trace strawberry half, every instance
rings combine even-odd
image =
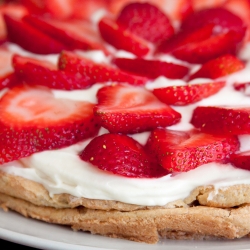
[[[235,167],[247,170],[250,170],[250,151],[247,151],[245,152],[232,154],[230,157],[230,161]]]
[[[76,101],[64,99],[56,99],[48,88],[40,87],[31,87],[26,85],[22,85],[13,88],[4,95],[0,101],[0,110],[1,114],[0,121],[0,132],[1,136],[0,151],[0,162],[2,163],[19,159],[30,155],[36,152],[53,149],[58,149],[73,144],[82,140],[96,135],[99,129],[99,127],[93,114],[93,103]]]
[[[80,77],[93,84],[95,83],[112,82],[125,82],[134,85],[144,85],[148,80],[148,78],[134,75],[124,72],[118,69],[108,65],[104,64],[99,64],[92,61],[79,56],[71,52],[63,51],[60,55],[58,63],[60,69],[68,73],[74,74],[79,77]]]
[[[70,90],[81,89],[85,89],[91,86],[93,83],[84,77],[58,70],[56,65],[54,65],[51,63],[17,55],[13,55],[13,65],[16,77],[19,82],[23,82],[32,85],[40,85],[55,89]]]
[[[222,107],[198,107],[194,110],[191,122],[194,126],[204,132],[214,134],[231,134],[235,135],[248,134],[250,133],[250,119],[249,121],[250,113],[250,107]]]
[[[210,82],[212,83],[195,84],[191,84],[180,86],[171,86],[163,88],[154,89],[153,94],[161,101],[169,105],[181,105],[179,106],[191,104],[199,101],[212,95],[216,93],[220,90],[225,86],[225,82]]]
[[[227,54],[219,57],[215,59],[209,61],[202,65],[200,69],[190,76],[189,79],[190,80],[197,78],[207,78],[214,79],[218,78],[223,77],[241,70],[245,67],[245,64],[236,57],[232,55]]]
[[[105,17],[100,20],[100,21],[98,25],[100,33],[103,39],[108,43],[115,47],[115,48],[128,51],[140,57],[147,55],[150,52],[151,48],[150,44],[143,39],[133,34],[118,24],[113,20],[109,18]]]
[[[174,29],[168,17],[159,9],[155,6],[149,3],[130,3],[124,7],[118,16],[117,23],[134,34],[150,42],[157,44],[164,40],[170,38],[174,33]]]
[[[41,54],[46,54],[59,53],[63,50],[67,48],[65,45],[58,41],[54,39],[34,28],[28,24],[21,20],[5,14],[4,16],[5,24],[6,24],[8,40],[12,42],[17,44],[26,50],[27,50],[34,53]]]
[[[153,131],[147,143],[146,147],[154,149],[158,158],[160,165],[166,169],[171,172],[185,172],[194,169],[201,165],[212,162],[223,162],[228,161],[229,156],[237,150],[239,149],[239,142],[237,136],[218,136],[202,133],[195,131],[186,132],[165,130],[157,129]]]
[[[161,177],[168,174],[168,171],[167,171],[158,165],[154,165],[151,161],[148,154],[144,150],[143,146],[133,139],[125,135],[113,134],[104,134],[93,139],[80,154],[80,158],[85,161],[89,162],[96,166],[100,169],[111,172],[115,174],[124,176],[128,177],[139,178],[154,178]]]
[[[113,63],[121,69],[128,72],[139,75],[147,77],[151,79],[154,79],[160,76],[164,76],[170,79],[181,79],[185,77],[189,71],[187,67],[173,63],[163,62],[165,61],[151,60],[146,60],[142,58],[129,59],[127,58],[115,58],[114,60],[113,58]]]
[[[181,115],[170,107],[160,101],[149,91],[143,88],[126,85],[114,85],[110,86],[106,86],[100,89],[97,94],[98,101],[98,105],[94,108],[94,112],[100,124],[111,132],[114,133],[121,133],[128,134],[146,131],[159,127],[166,127],[177,123],[181,120]]]

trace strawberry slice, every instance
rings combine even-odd
[[[63,51],[60,55],[58,64],[60,69],[68,73],[75,74],[77,78],[78,76],[93,84],[95,83],[112,82],[125,82],[134,85],[141,85],[145,84],[148,80],[148,78],[134,75],[124,72],[118,69],[105,64],[99,64],[94,62],[90,60],[79,56],[71,52]]]
[[[178,32],[170,38],[166,40],[161,42],[157,48],[157,52],[170,53],[176,49],[184,45],[186,45],[192,43],[198,43],[207,39],[211,37],[213,33],[213,30],[215,25],[213,24],[209,24],[207,25],[202,27],[191,31],[183,30]]]
[[[60,19],[65,19],[71,16],[73,12],[73,9],[72,0],[34,0],[20,0],[21,4],[23,4],[30,12],[35,14],[38,15],[42,15],[49,16]]]
[[[15,17],[20,18],[27,14],[28,14],[28,10],[23,6],[20,4],[14,3],[10,3],[8,4],[1,4],[0,9],[0,43],[2,43],[6,41],[7,39],[7,32],[3,16],[4,14],[8,14]]]
[[[235,42],[239,42],[242,41],[245,35],[246,30],[246,26],[244,22],[236,15],[224,8],[220,7],[216,7],[216,8],[205,9],[198,11],[197,11],[190,15],[182,22],[181,27],[182,30],[187,30],[191,31],[194,29],[200,28],[208,24],[214,24],[216,25],[214,30],[215,34],[221,34],[226,33],[229,31],[233,31],[234,35],[235,34],[234,38]]]
[[[159,127],[166,127],[177,123],[181,120],[181,115],[170,107],[162,103],[149,91],[143,88],[120,84],[120,85],[105,86],[98,91],[97,95],[98,101],[98,105],[94,108],[94,112],[100,124],[111,132],[114,133],[123,133],[127,134],[147,131]]]
[[[189,71],[189,69],[185,66],[179,65],[174,63],[170,63],[162,61],[154,60],[148,60],[140,58],[131,59],[125,58],[115,58],[114,60],[113,58],[113,63],[121,69],[128,72],[139,75],[147,77],[151,79],[154,79],[160,76],[164,76],[171,79],[181,79],[185,77]]]
[[[40,87],[31,87],[26,85],[22,85],[13,88],[4,95],[0,101],[0,110],[1,114],[0,121],[1,147],[0,145],[0,162],[2,163],[19,159],[40,151],[65,147],[97,134],[99,127],[93,115],[93,104],[88,102],[82,102],[63,99],[56,99],[48,88]]]
[[[96,166],[100,169],[111,172],[115,174],[124,176],[128,177],[139,178],[154,178],[161,177],[168,174],[168,171],[167,171],[158,165],[154,165],[148,155],[145,151],[142,145],[133,139],[125,135],[113,134],[104,134],[93,139],[80,154],[81,159],[85,161],[89,162]]]
[[[30,85],[39,85],[46,86],[53,89],[72,90],[81,89],[85,89],[91,86],[93,84],[89,80],[82,76],[78,76],[70,73],[58,70],[56,66],[51,63],[17,55],[13,55],[13,65],[15,72],[15,74],[19,82],[24,82]]]
[[[28,24],[41,31],[45,34],[60,42],[64,43],[68,48],[73,49],[78,49],[87,50],[91,49],[100,50],[106,51],[105,47],[102,44],[102,40],[98,33],[94,28],[92,23],[88,21],[82,20],[69,20],[65,21],[45,18],[43,18],[31,15],[27,15],[22,19]]]
[[[66,46],[58,41],[57,41],[36,29],[19,19],[13,17],[9,15],[4,15],[5,25],[6,23],[8,37],[9,41],[10,41],[17,44],[27,50],[34,53],[41,54],[47,54],[58,53],[62,51],[64,49],[66,49]]]
[[[140,57],[146,55],[150,52],[151,48],[149,43],[125,29],[110,18],[105,17],[100,20],[100,21],[98,25],[100,33],[103,39],[108,43],[115,47],[115,48],[128,51]]]
[[[174,33],[174,29],[168,17],[159,9],[155,6],[149,3],[132,3],[125,6],[120,13],[117,19],[117,23],[134,34],[148,41],[156,44],[171,37]]]
[[[231,31],[231,32],[221,34],[212,36],[202,41],[198,42],[189,43],[177,48],[171,52],[178,59],[186,61],[190,63],[198,63],[198,64],[207,62],[208,61],[216,58],[225,54],[236,54],[237,50],[237,44],[235,41],[235,33]]]
[[[214,134],[231,134],[235,135],[248,134],[250,133],[250,119],[249,121],[250,113],[250,107],[222,107],[198,107],[194,110],[191,122],[194,126],[204,132]]]
[[[250,91],[249,86],[250,88],[250,82],[245,82],[243,83],[234,83],[233,86],[235,90],[243,92],[244,94],[249,96],[250,94],[249,89]]]
[[[195,74],[190,75],[189,80],[197,78],[209,78],[214,79],[218,78],[223,77],[241,70],[245,67],[245,64],[236,57],[232,55],[227,54],[219,57],[215,59],[209,61],[202,65],[200,69],[194,73]]]
[[[230,161],[235,167],[247,170],[250,170],[250,151],[247,151],[245,152],[232,154],[230,157]]]
[[[224,162],[228,161],[229,156],[237,150],[239,149],[239,142],[237,136],[218,136],[192,131],[190,132],[172,131],[160,129],[155,129],[152,133],[148,140],[146,147],[149,148],[153,148],[155,151],[161,166],[171,172],[185,172],[194,169],[201,165],[212,162]]]
[[[169,105],[177,105],[181,106],[191,104],[197,102],[214,94],[215,94],[225,86],[225,82],[210,82],[212,83],[195,84],[191,84],[179,86],[171,86],[163,88],[158,88],[153,90],[153,94],[161,101]]]

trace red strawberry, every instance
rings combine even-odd
[[[197,102],[216,93],[220,90],[225,86],[225,82],[210,82],[212,83],[195,84],[191,84],[180,86],[171,86],[163,88],[154,89],[153,94],[161,101],[169,105],[186,105]]]
[[[236,15],[226,9],[221,7],[206,9],[205,9],[198,11],[197,11],[190,15],[182,22],[181,27],[182,30],[187,30],[191,31],[194,29],[200,28],[208,24],[215,24],[216,26],[214,30],[215,34],[219,34],[226,33],[229,31],[233,31],[234,35],[235,33],[234,39],[237,43],[238,42],[242,41],[245,35],[246,30],[246,26],[244,22]]]
[[[94,29],[93,24],[87,21],[83,20],[70,20],[64,21],[45,18],[30,15],[26,15],[23,19],[25,22],[47,35],[58,41],[64,43],[68,48],[73,49],[80,49],[84,50],[93,49],[106,51],[105,47],[100,43],[102,43],[102,39]]]
[[[23,6],[20,4],[15,3],[12,3],[8,4],[2,4],[0,7],[0,42],[5,42],[7,39],[7,31],[5,25],[5,23],[3,17],[4,14],[8,14],[15,17],[20,18],[25,15],[28,14],[28,10]]]
[[[155,60],[148,60],[140,58],[131,59],[125,58],[115,58],[113,61],[114,65],[115,64],[121,69],[128,72],[139,75],[147,77],[151,79],[154,79],[160,76],[164,76],[171,79],[181,79],[185,76],[186,76],[189,70],[187,67],[181,65]]]
[[[235,90],[240,91],[247,95],[250,95],[249,91],[250,83],[250,82],[246,82],[242,83],[234,83],[233,86]]]
[[[30,85],[40,85],[50,87],[48,88],[67,90],[84,89],[90,87],[93,83],[87,78],[83,76],[77,76],[77,75],[62,71],[57,69],[57,67],[51,63],[30,58],[17,55],[14,55],[13,60],[13,65],[15,72],[15,74],[19,82],[24,82]]]
[[[202,131],[207,133],[218,134],[234,134],[232,135],[249,134],[250,132],[250,119],[249,121],[250,113],[250,107],[226,107],[198,107],[194,110],[191,122],[194,126]]]
[[[235,167],[247,170],[250,170],[250,151],[247,151],[245,152],[232,154],[230,157],[230,161]]]
[[[2,76],[0,76],[0,90],[4,89],[5,88],[9,88],[14,86],[18,84],[19,82],[14,73],[8,73]]]
[[[120,13],[117,19],[117,23],[132,33],[137,35],[142,38],[156,44],[171,37],[174,33],[174,29],[168,17],[159,9],[155,6],[149,3],[132,3],[125,6]]]
[[[25,7],[29,9],[30,12],[39,15],[50,16],[56,18],[63,19],[67,18],[71,16],[73,12],[73,9],[72,0],[34,0],[20,0],[20,1]]]
[[[66,49],[66,46],[43,33],[29,25],[21,20],[12,17],[8,15],[4,15],[5,25],[6,23],[8,37],[9,41],[10,41],[17,44],[27,50],[34,53],[41,54],[45,54],[58,53],[62,51],[64,49]]]
[[[154,178],[161,177],[168,174],[166,170],[162,168],[158,165],[154,165],[151,161],[150,157],[144,150],[142,146],[138,142],[131,138],[125,135],[113,134],[104,134],[93,139],[80,154],[81,159],[89,162],[101,169],[105,171],[108,171],[118,175],[129,177],[140,178]]]
[[[231,32],[221,34],[212,36],[204,40],[197,42],[189,43],[179,47],[172,51],[172,54],[178,59],[186,61],[190,63],[204,63],[208,61],[216,58],[225,54],[236,54],[237,49],[237,45],[234,38],[235,38],[235,33],[231,31]]]
[[[147,55],[150,51],[150,44],[149,44],[143,39],[133,34],[116,23],[116,22],[109,18],[105,17],[106,18],[101,19],[99,23],[99,30],[102,37],[105,41],[115,47],[115,48],[128,51],[138,56],[143,56]]]
[[[52,149],[56,149],[71,145],[84,139],[93,136],[97,134],[99,128],[93,115],[93,104],[88,102],[82,102],[63,99],[56,99],[48,88],[40,87],[31,87],[24,85],[15,87],[7,92],[0,101],[0,110],[1,114],[0,121],[0,128],[1,140],[0,147],[0,162],[2,163],[19,159],[30,155],[35,152]]]
[[[64,71],[68,73],[74,74],[79,77],[81,77],[85,79],[93,84],[95,83],[108,82],[125,82],[134,85],[140,85],[144,84],[149,80],[145,77],[142,77],[130,74],[122,71],[118,69],[105,64],[99,64],[92,61],[79,56],[71,52],[63,51],[59,58],[59,68]]]
[[[180,31],[174,35],[170,38],[160,43],[157,49],[157,52],[170,53],[176,49],[181,47],[182,46],[192,43],[198,43],[207,39],[212,36],[214,27],[216,25],[212,24],[208,24],[208,25],[202,27],[191,31],[190,30],[186,30]]]
[[[113,85],[111,86],[107,86],[100,89],[97,94],[98,101],[98,105],[94,108],[94,112],[100,124],[111,132],[114,133],[124,133],[128,134],[151,130],[157,127],[166,127],[177,123],[180,121],[181,115],[170,107],[162,103],[149,91],[143,88],[126,85]]]
[[[191,170],[201,165],[212,162],[222,162],[227,161],[230,155],[239,149],[239,142],[237,136],[218,136],[207,134],[195,132],[188,133],[184,132],[176,131],[169,131],[167,130],[163,131],[159,129],[153,131],[147,143],[147,147],[156,149],[157,156],[160,163],[164,168],[171,172],[183,172]]]
[[[245,64],[236,57],[232,55],[227,54],[219,57],[215,59],[209,61],[202,65],[200,69],[189,77],[190,81],[191,79],[200,78],[209,78],[214,79],[218,78],[223,77],[241,70],[245,67]]]

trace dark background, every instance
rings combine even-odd
[[[3,249],[12,249],[10,248],[17,250],[39,250],[36,248],[34,248],[23,245],[15,244],[15,243],[3,240],[0,239],[0,245],[3,246]]]

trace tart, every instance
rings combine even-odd
[[[42,5],[37,5],[33,1],[25,0],[1,5],[2,29],[0,55],[2,62],[0,113],[1,148],[0,153],[0,205],[6,211],[13,210],[27,217],[53,223],[71,226],[75,230],[88,231],[95,234],[147,243],[157,243],[160,238],[177,239],[237,238],[248,237],[250,232],[250,139],[249,54],[249,26],[250,4],[246,1],[233,0],[217,1],[210,6],[204,1],[176,1],[171,12],[166,12],[172,1],[141,2],[119,1],[93,1],[82,8],[83,1],[41,1]]]

